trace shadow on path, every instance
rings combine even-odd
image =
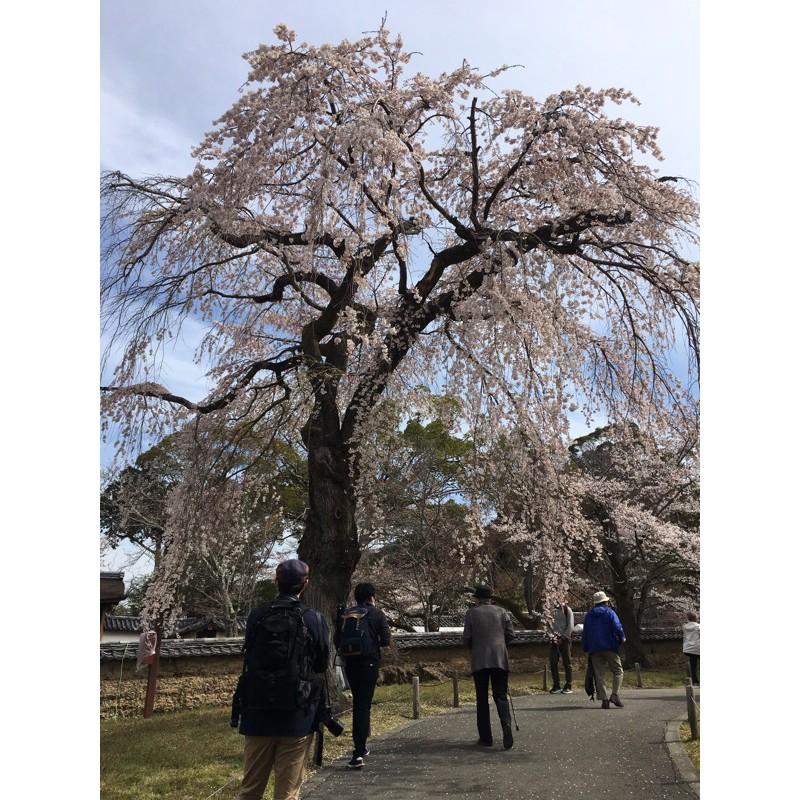
[[[502,748],[498,721],[493,710],[494,747],[478,746],[474,707],[426,718],[393,734],[371,740],[365,768],[355,772],[343,769],[343,762],[322,770],[305,787],[301,797],[311,800],[416,800],[445,797],[493,800],[589,800],[620,800],[627,797],[649,800],[695,798],[687,785],[678,781],[663,738],[665,722],[676,716],[676,705],[685,698],[681,689],[622,691],[625,708],[605,710],[578,693],[569,697],[542,695],[513,698],[521,730],[515,733],[515,747],[507,751]]]

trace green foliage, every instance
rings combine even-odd
[[[458,551],[459,541],[467,523],[467,507],[462,496],[472,443],[458,435],[458,403],[449,397],[430,397],[433,414],[425,419],[417,413],[404,421],[397,408],[389,409],[395,428],[385,439],[378,464],[377,500],[382,512],[379,537],[380,547],[372,551],[362,565],[365,575],[379,586],[381,600],[395,622],[406,627],[422,625],[429,630],[437,628],[443,615],[460,610],[465,579]]]
[[[256,606],[267,604],[273,600],[278,596],[278,590],[276,582],[271,579],[262,579],[257,581],[255,585],[254,604]]]
[[[126,593],[126,599],[114,608],[113,613],[117,615],[139,616],[142,612],[146,591],[152,576],[137,576],[132,579],[127,588]]]
[[[133,543],[157,559],[160,555],[162,539],[166,522],[166,500],[168,492],[180,481],[185,465],[178,449],[178,437],[174,435],[165,438],[145,452],[139,455],[134,464],[124,468],[117,477],[103,488],[100,498],[100,530],[114,549],[125,541]]]
[[[234,615],[247,613],[254,604],[266,600],[271,590],[266,582],[258,590],[254,587],[277,541],[299,535],[303,524],[308,467],[303,456],[280,439],[268,439],[266,443],[247,426],[225,426],[221,429],[184,431],[166,437],[145,452],[103,488],[100,499],[101,530],[112,548],[128,542],[153,558],[156,569],[163,558],[170,494],[188,476],[203,475],[206,487],[232,489],[237,504],[226,508],[217,503],[204,510],[218,534],[207,550],[191,556],[191,580],[183,583],[181,601],[185,613],[198,615],[216,613],[231,621]],[[139,580],[131,587],[129,599],[118,611],[137,615],[142,610],[147,582]],[[226,544],[229,532],[247,532],[233,549]],[[216,497],[213,491],[199,496]]]

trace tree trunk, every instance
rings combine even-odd
[[[638,661],[645,669],[651,665],[641,638],[641,633],[637,617],[632,587],[627,577],[626,565],[617,542],[608,538],[604,543],[606,554],[611,570],[611,591],[614,596],[616,609],[625,633],[625,667],[629,667]]]
[[[616,602],[616,609],[624,630],[626,639],[625,648],[625,667],[630,667],[637,661],[645,668],[650,667],[650,661],[642,642],[640,630],[636,618],[633,600],[627,587],[620,587],[615,580],[612,587]]]
[[[226,589],[224,593],[225,608],[224,621],[226,637],[232,637],[236,635],[236,614],[233,602],[230,596],[230,592]]]
[[[534,586],[534,571],[533,564],[530,560],[525,567],[524,588],[525,598],[527,610],[529,615],[532,617],[535,609]]]
[[[355,515],[355,498],[349,469],[347,448],[342,440],[338,414],[334,400],[322,397],[304,430],[308,453],[308,504],[304,532],[299,543],[298,557],[310,566],[310,581],[304,597],[305,604],[320,611],[332,622],[338,605],[346,603],[350,590],[351,577],[360,557]]]
[[[527,614],[519,604],[514,600],[493,594],[493,600],[495,604],[511,612],[522,627],[526,630],[542,630],[541,617],[533,617]]]

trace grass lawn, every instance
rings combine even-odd
[[[242,765],[243,738],[229,726],[229,709],[225,707],[208,707],[182,711],[157,713],[148,720],[140,719],[101,720],[101,800],[152,800],[166,798],[173,800],[203,800],[222,787],[213,797],[217,800],[233,800],[238,790]],[[372,735],[377,736],[411,720],[411,685],[405,684],[377,687],[371,718]],[[452,710],[452,685],[449,681],[440,685],[421,684],[421,717]],[[348,713],[340,715],[347,732],[337,739],[325,734],[325,763],[349,752],[352,746],[350,717]],[[513,696],[542,692],[542,674],[511,674],[510,687]],[[656,688],[683,685],[684,674],[677,672],[646,672],[642,674],[644,688]],[[463,676],[460,682],[461,705],[475,702],[474,687],[470,676]],[[583,692],[583,672],[575,672],[574,687],[576,694]],[[628,673],[626,677],[627,686],[633,686],[636,677]],[[265,796],[272,797],[270,787]]]
[[[688,721],[682,723],[679,730],[682,742],[685,749],[696,770],[699,772],[700,768],[700,732],[699,711],[698,714],[698,739],[691,740],[690,729]]]

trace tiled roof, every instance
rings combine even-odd
[[[212,616],[192,617],[179,620],[177,631],[179,635],[201,630],[209,626],[224,631],[224,622],[221,618]],[[109,632],[118,632],[137,633],[141,632],[141,616],[107,615],[105,622],[105,630]],[[243,635],[246,623],[246,618],[238,618],[236,622],[237,632]]]
[[[160,655],[165,658],[221,656],[242,656],[243,637],[232,638],[174,640],[168,639],[162,640],[160,648]],[[100,661],[110,661],[135,660],[137,647],[136,642],[124,643],[100,643]]]
[[[141,629],[141,618],[137,616],[106,615],[104,629],[110,632],[121,632],[138,633]]]
[[[242,652],[243,639],[239,637],[233,638],[201,639],[166,639],[162,641],[160,653],[163,657],[170,658],[204,656],[239,656]],[[461,635],[450,633],[430,633],[420,634],[398,633],[392,638],[399,649],[403,650],[435,646],[444,647],[461,646]],[[119,661],[136,658],[136,643],[100,643],[100,661]],[[679,628],[654,628],[642,630],[642,641],[669,640],[681,640],[683,631]],[[517,631],[515,639],[511,646],[529,643],[543,643],[547,641],[547,635],[542,631]],[[573,634],[573,641],[580,642],[580,634]]]
[[[101,603],[106,604],[119,602],[125,598],[124,579],[124,573],[120,572],[100,572],[100,599]]]
[[[399,649],[405,649],[434,646],[444,647],[451,646],[460,646],[462,642],[461,633],[443,633],[397,634],[393,637]],[[642,641],[681,639],[683,634],[680,628],[654,628],[642,630]],[[547,634],[543,631],[537,630],[518,630],[511,646],[536,642],[543,643],[549,641]],[[581,642],[581,633],[573,633],[572,641]]]

